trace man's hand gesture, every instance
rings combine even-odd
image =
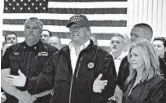
[[[25,86],[26,78],[24,74],[19,70],[18,71],[19,76],[18,74],[18,76],[12,75],[6,75],[5,78],[6,82],[12,85],[20,87],[24,87]]]
[[[102,91],[103,89],[104,91],[105,86],[106,86],[108,81],[106,80],[101,80],[102,76],[102,74],[99,74],[97,78],[95,80],[93,84],[93,91],[96,93],[101,93]]]

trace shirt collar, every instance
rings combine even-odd
[[[117,59],[122,60],[127,54],[128,53],[123,51],[120,56],[119,56],[113,59]],[[112,54],[112,52],[109,53]]]
[[[87,48],[90,43],[90,40],[88,40],[88,41],[81,45],[80,47],[80,51],[86,48],[86,46]],[[74,47],[73,42],[70,42],[69,45],[69,49],[73,48]]]

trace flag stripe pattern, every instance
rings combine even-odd
[[[113,33],[120,33],[125,34],[127,31],[127,0],[4,0],[4,5],[3,26],[3,37],[7,32],[11,31],[15,32],[18,36],[19,37],[19,41],[23,41],[24,39],[24,21],[30,17],[37,17],[42,21],[44,25],[44,29],[46,29],[50,30],[53,34],[53,35],[57,35],[60,37],[63,44],[67,44],[70,42],[69,35],[69,29],[65,27],[67,23],[71,16],[75,14],[82,14],[86,15],[90,22],[91,31],[93,35],[95,35],[98,41],[99,46],[105,47],[110,45],[110,37],[111,39]]]
[[[97,38],[99,39],[97,40],[108,40],[108,38],[111,38],[113,34],[111,33],[93,33],[96,37]],[[69,38],[69,33],[59,32],[52,32],[53,36],[57,36],[57,35],[61,38],[67,38],[65,39]],[[24,32],[22,31],[12,31],[16,33],[18,37],[24,37]],[[8,33],[8,31],[3,31],[3,35],[4,34]]]
[[[99,8],[89,9],[82,9],[78,8],[80,9],[76,8],[67,8],[69,9],[65,8],[49,8],[48,11],[48,13],[52,13],[65,14],[125,14],[127,10],[126,8],[113,8],[109,9],[107,8],[103,8],[97,9]]]
[[[112,20],[105,20],[101,21],[103,20],[97,20],[99,21],[93,20],[95,21],[90,21],[90,23],[91,27],[96,26],[102,26],[109,27],[107,26],[114,27],[126,27],[126,21],[124,20],[118,20],[120,21]],[[49,21],[46,19],[41,19],[41,21],[42,21],[44,25],[54,25],[63,26],[67,24],[68,20],[63,20],[59,21],[61,20],[56,20],[50,19]],[[3,22],[3,24],[8,24],[19,25],[24,24],[25,20],[26,19],[18,19],[20,20],[16,19],[11,19],[13,20],[9,19],[4,19]]]

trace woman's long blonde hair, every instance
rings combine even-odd
[[[130,55],[131,51],[133,48],[137,48],[142,56],[144,61],[145,66],[143,67],[145,67],[143,71],[143,76],[141,80],[141,82],[146,81],[144,80],[152,79],[150,78],[157,76],[155,75],[160,75],[159,61],[159,57],[158,57],[156,52],[155,51],[153,45],[149,42],[151,41],[145,40],[140,40],[142,41],[138,41],[132,44],[129,50],[128,56],[128,60],[130,64]],[[127,84],[131,79],[133,79],[136,73],[131,67],[131,66],[129,67],[130,73],[126,81]]]

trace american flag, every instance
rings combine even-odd
[[[24,36],[23,32],[24,28],[24,21],[30,17],[35,17],[40,18],[44,25],[44,29],[46,29],[50,30],[53,34],[54,35],[59,35],[63,44],[67,44],[70,42],[69,35],[69,29],[65,27],[67,23],[71,16],[75,14],[82,14],[86,15],[90,22],[92,35],[93,34],[97,38],[98,44],[99,46],[103,46],[108,47],[110,44],[110,39],[112,35],[112,33],[120,33],[124,34],[127,33],[127,0],[4,0],[4,4],[3,23],[3,34],[4,36],[7,32],[11,31],[15,32],[18,36],[19,42],[23,41],[24,40]]]

